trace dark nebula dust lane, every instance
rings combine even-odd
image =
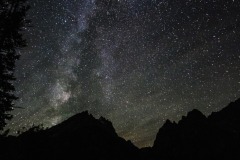
[[[28,41],[28,47],[20,51],[22,56],[17,65],[16,75],[17,79],[16,86],[17,94],[20,98],[16,104],[25,109],[15,109],[14,118],[9,124],[13,134],[21,128],[39,124],[49,127],[57,124],[75,114],[87,110],[96,117],[103,116],[112,121],[118,134],[140,147],[151,146],[158,130],[167,119],[177,121],[189,111],[195,108],[201,111],[207,115],[222,108],[232,101],[240,97],[240,2],[232,0],[201,1],[191,0],[174,1],[170,0],[75,0],[71,1],[63,0],[48,1],[42,0],[29,1],[31,8],[27,16],[32,20],[32,27],[27,29],[25,36]]]

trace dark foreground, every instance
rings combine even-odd
[[[74,116],[63,122],[51,128],[43,130],[38,127],[34,127],[16,137],[10,136],[0,136],[0,160],[41,160],[45,159],[54,160],[72,159],[97,160],[130,160],[183,159],[236,159],[240,160],[240,98],[220,111],[212,114],[207,118],[199,110],[194,110],[190,112],[177,123],[167,120],[165,124],[160,129],[156,137],[153,147],[139,149],[130,142],[125,140],[117,135],[112,125],[112,123],[104,118],[96,119],[87,112],[83,112]]]

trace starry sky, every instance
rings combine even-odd
[[[24,33],[29,46],[21,50],[21,59],[17,62],[16,77],[16,93],[19,97],[16,105],[23,108],[14,109],[14,118],[9,123],[8,127],[14,133],[21,128],[41,124],[47,127],[55,125],[77,113],[87,110],[97,118],[103,116],[112,121],[117,133],[122,137],[133,142],[137,147],[151,146],[158,130],[164,123],[166,119],[177,121],[189,111],[195,108],[207,115],[224,107],[230,102],[240,97],[240,2],[236,0],[139,0],[30,0],[31,9],[28,13],[28,18],[32,20],[32,27],[26,28]]]

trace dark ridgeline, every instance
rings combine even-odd
[[[232,159],[240,159],[240,99],[218,112],[213,113],[208,117],[204,116],[200,111],[194,110],[190,112],[177,123],[167,120],[158,133],[155,141],[153,147],[139,149],[133,145],[130,141],[126,141],[118,136],[115,131],[111,122],[102,117],[97,119],[87,112],[83,112],[74,116],[63,122],[51,128],[45,130],[40,127],[34,127],[16,137],[10,136],[7,137],[1,136],[0,141],[1,146],[0,155],[0,160],[10,160],[15,159],[19,160],[46,159],[56,160],[61,159],[82,159],[118,160],[122,159],[127,160],[134,159],[138,160],[173,159]]]
[[[200,111],[196,110],[189,112],[187,116],[183,116],[181,120],[177,124],[168,120],[159,131],[153,146],[151,152],[154,156],[163,159],[225,159],[240,159],[240,99],[232,103],[231,103],[225,108],[218,112],[212,113],[209,117],[205,117]]]
[[[38,160],[49,159],[53,160],[64,159],[64,160],[69,159],[98,159],[102,160],[125,159],[133,159],[138,158],[139,152],[138,148],[133,145],[130,141],[126,141],[122,138],[118,137],[113,127],[111,122],[102,117],[100,119],[96,119],[91,115],[86,112],[82,112],[55,126],[49,129],[42,130],[37,127],[35,127],[30,130],[23,133],[17,137],[8,137],[5,141],[5,146],[7,146],[4,151],[5,159],[32,160]],[[0,157],[1,160],[4,159],[3,157]]]

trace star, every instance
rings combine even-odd
[[[13,134],[23,127],[30,128],[33,123],[51,127],[80,112],[87,110],[97,118],[102,116],[112,121],[117,133],[125,139],[130,140],[139,147],[151,146],[158,130],[164,123],[168,119],[176,122],[193,109],[197,109],[207,115],[224,107],[230,102],[240,97],[239,81],[240,77],[239,35],[240,31],[240,3],[234,0],[216,1],[194,1],[184,0],[180,1],[144,0],[139,1],[133,0],[79,0],[69,1],[65,0],[53,1],[34,0],[29,2],[31,7],[27,18],[32,20],[31,27],[26,29],[23,33],[28,43],[27,47],[20,51],[21,57],[16,66],[16,93],[19,99],[15,104],[26,109],[14,109],[14,117],[8,126]]]

